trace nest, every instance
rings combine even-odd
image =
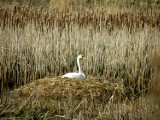
[[[46,79],[41,79],[24,86],[21,87],[11,92],[10,95],[7,100],[7,104],[3,104],[3,108],[4,108],[1,112],[0,116],[22,116],[20,117],[28,116],[33,117],[37,116],[38,117],[43,116],[47,113],[48,116],[53,117],[60,115],[64,116],[67,118],[73,118],[77,117],[80,113],[87,118],[93,118],[97,116],[98,114],[98,109],[96,108],[102,108],[110,102],[114,102],[121,101],[125,98],[125,93],[123,84],[123,80],[119,79],[114,79],[109,81],[101,78],[88,78],[85,80],[72,79],[52,78],[44,78]]]

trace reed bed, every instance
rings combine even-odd
[[[65,119],[121,119],[152,119],[159,118],[159,99],[156,98],[159,94],[159,72],[160,30],[160,12],[151,7],[141,11],[121,11],[110,13],[106,8],[97,8],[92,10],[82,11],[71,11],[67,9],[60,11],[54,8],[50,10],[28,6],[20,6],[0,7],[0,88],[1,97],[0,102],[0,118],[10,117],[12,119]],[[58,77],[67,72],[73,71],[77,71],[76,58],[78,54],[84,54],[85,58],[82,62],[82,67],[84,72],[88,76],[86,80],[78,80],[62,79]],[[8,94],[5,91],[16,89]],[[45,79],[37,80],[41,78]]]
[[[75,24],[79,24],[79,27],[92,26],[90,27],[97,31],[101,31],[102,27],[103,27],[110,31],[110,33],[113,29],[126,27],[131,32],[137,29],[138,28],[142,28],[142,29],[146,26],[154,27],[159,29],[159,27],[160,11],[155,11],[152,7],[143,11],[137,12],[134,15],[134,12],[126,12],[122,10],[117,13],[113,14],[109,13],[108,12],[107,10],[103,8],[98,8],[93,10],[74,12],[70,12],[66,10],[61,12],[55,9],[53,9],[50,13],[45,10],[41,8],[34,8],[27,6],[15,6],[12,8],[5,8],[1,7],[0,10],[0,18],[1,20],[0,25],[4,27],[18,27],[23,28],[26,24],[31,23],[33,24],[43,31],[44,27],[47,27],[47,29],[54,29],[55,25],[61,28],[61,29],[65,29],[68,27],[73,30]]]
[[[61,75],[69,71],[76,70],[76,63],[75,59],[78,54],[85,54],[86,58],[83,64],[83,69],[87,76],[101,76],[111,78],[115,78],[119,77],[125,80],[127,85],[130,85],[138,91],[150,85],[149,79],[150,79],[153,72],[150,62],[150,57],[154,52],[159,51],[160,37],[159,33],[160,27],[160,14],[152,9],[148,10],[144,12],[135,14],[121,11],[116,14],[106,14],[105,10],[99,9],[88,12],[70,12],[64,11],[60,12],[55,10],[51,12],[48,12],[43,9],[37,9],[27,6],[22,7],[18,6],[15,6],[11,8],[0,8],[0,18],[1,50],[0,54],[1,58],[0,60],[1,74],[0,76],[1,80],[1,93],[6,88],[8,89],[25,84],[48,75],[55,75],[53,76]]]

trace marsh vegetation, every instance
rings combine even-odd
[[[36,118],[57,119],[130,119],[150,119],[154,117],[154,113],[158,113],[159,107],[159,102],[155,102],[151,93],[154,91],[156,95],[160,95],[159,90],[159,83],[160,39],[160,12],[158,3],[135,2],[136,4],[125,2],[120,3],[114,2],[114,4],[108,3],[102,0],[89,3],[86,1],[79,2],[68,0],[68,3],[64,2],[60,3],[53,0],[46,3],[47,7],[32,6],[32,4],[17,4],[6,5],[8,2],[1,2],[7,6],[0,6],[0,74],[1,88],[0,92],[2,97],[1,102],[0,116],[5,117],[9,116],[26,117],[32,119]],[[63,80],[57,77],[67,72],[77,70],[75,57],[79,54],[84,54],[86,59],[82,63],[83,70],[88,77],[86,81],[68,80]],[[4,95],[11,90],[15,90],[8,93],[9,95]],[[108,8],[104,6],[108,4]],[[151,104],[154,100],[155,104]],[[44,80],[37,80],[42,78]]]

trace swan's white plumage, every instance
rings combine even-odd
[[[85,79],[86,77],[82,70],[81,71],[80,61],[79,60],[84,57],[82,55],[78,55],[77,58],[77,63],[79,71],[79,72],[66,73],[66,74],[61,77],[64,78],[74,78],[81,79]]]
[[[61,77],[64,78],[72,78],[85,79],[85,74],[83,73],[76,72],[78,73],[74,72],[72,73],[67,73]]]

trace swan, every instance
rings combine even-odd
[[[74,78],[81,79],[85,79],[86,77],[82,70],[80,65],[80,61],[79,60],[83,58],[83,55],[79,55],[77,56],[77,60],[78,70],[80,71],[76,72],[67,73],[61,77],[64,78]]]

